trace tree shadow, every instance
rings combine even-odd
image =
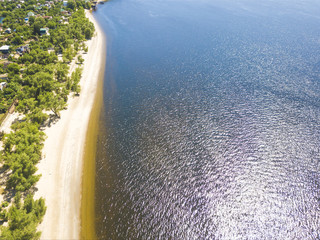
[[[0,186],[6,186],[8,181],[11,174],[11,172],[8,168],[3,165],[0,168]],[[14,189],[7,189],[7,186],[3,191],[2,196],[3,194],[3,200],[9,202],[11,202],[12,198],[15,196],[16,192]]]
[[[27,120],[23,118],[21,119],[18,117],[14,119],[12,123],[12,124],[19,123],[26,121]]]
[[[38,191],[38,189],[35,185],[31,187],[28,191],[28,193],[29,193],[33,195]]]
[[[10,203],[15,196],[16,194],[16,190],[12,189],[5,189],[4,195],[3,196],[3,200],[8,202]]]
[[[41,126],[41,130],[42,130],[47,127],[50,127],[56,123],[57,123],[60,118],[60,116],[58,116],[55,114],[50,114],[48,118]]]

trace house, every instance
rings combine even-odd
[[[7,82],[1,82],[0,85],[0,90],[4,90],[2,89],[5,88],[7,86]]]
[[[63,9],[60,9],[61,14],[62,14],[66,15],[71,16],[71,13],[70,12]]]
[[[66,23],[64,24],[68,23],[69,19],[67,17],[63,16],[61,18],[61,22]]]
[[[52,19],[52,16],[42,16],[43,19]]]
[[[28,12],[27,16],[29,17],[33,16],[34,18],[35,14],[32,12]]]
[[[69,1],[63,1],[63,6],[67,6],[68,2]]]
[[[26,17],[24,19],[26,24],[27,22],[28,24],[29,19],[30,18]]]
[[[5,33],[10,34],[11,34],[11,28],[7,28],[5,31]]]
[[[26,46],[21,46],[16,49],[16,52],[21,55],[26,52],[29,52],[29,45],[24,45]]]
[[[40,35],[47,35],[45,34],[49,35],[49,28],[40,28]]]
[[[69,12],[61,8],[60,11],[62,14],[67,14]]]
[[[4,54],[8,53],[10,48],[10,46],[6,45],[4,45],[0,47],[0,52]]]
[[[5,74],[0,74],[0,79],[3,81],[7,81],[8,79],[8,73],[3,73]]]

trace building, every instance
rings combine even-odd
[[[10,46],[6,45],[4,45],[0,47],[0,52],[4,54],[8,53],[10,49]]]
[[[29,17],[34,16],[36,15],[32,12],[28,12],[27,16]]]
[[[7,81],[8,79],[8,73],[4,73],[6,74],[0,74],[0,79],[3,81]]]
[[[16,49],[16,52],[20,55],[21,55],[26,52],[29,52],[29,45],[24,45],[26,46],[21,46]]]
[[[5,88],[7,86],[7,82],[1,82],[0,85],[0,89],[2,92],[3,88]]]
[[[49,35],[49,29],[47,28],[40,28],[40,35]]]
[[[10,34],[11,34],[11,28],[7,28],[5,31],[5,33]]]
[[[42,18],[47,19],[52,19],[52,16],[42,16]]]

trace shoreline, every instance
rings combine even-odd
[[[44,141],[43,158],[38,165],[38,174],[43,174],[36,186],[37,190],[35,194],[35,198],[44,197],[46,202],[47,210],[42,223],[37,228],[42,232],[41,239],[79,239],[81,223],[80,211],[81,205],[82,181],[84,166],[90,159],[85,158],[84,151],[88,144],[87,139],[90,127],[94,123],[91,121],[98,121],[98,113],[99,101],[101,107],[102,99],[102,75],[104,70],[105,54],[105,37],[101,29],[91,13],[86,10],[86,15],[95,26],[95,34],[93,38],[87,41],[89,50],[87,54],[83,55],[84,59],[83,71],[80,83],[81,87],[80,97],[70,97],[68,101],[68,106],[66,110],[61,111],[61,118],[55,123],[51,127],[47,127],[44,131],[48,138]],[[94,194],[94,186],[92,190]]]
[[[82,178],[81,191],[80,224],[80,239],[88,239],[92,240],[97,239],[95,231],[95,182],[96,166],[95,162],[96,160],[97,142],[99,130],[99,121],[101,113],[102,102],[103,98],[103,93],[102,89],[103,85],[102,81],[99,81],[97,94],[96,92],[95,104],[92,109],[88,126],[84,150]],[[102,70],[100,73],[104,76]]]
[[[95,162],[96,162],[97,141],[100,127],[99,122],[101,115],[101,110],[103,103],[103,79],[105,68],[100,67],[98,79],[99,79],[93,107],[91,113],[87,131],[86,135],[83,159],[84,159],[83,164],[81,191],[81,197],[80,218],[81,222],[80,227],[80,239],[89,239],[93,240],[97,238],[95,230],[95,182],[96,166]],[[105,66],[106,58],[103,58],[100,66]],[[103,47],[102,52],[106,53],[106,43]],[[106,36],[101,33],[104,39],[105,44],[106,42]],[[98,24],[95,22],[95,29],[99,28]]]

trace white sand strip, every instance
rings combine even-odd
[[[99,71],[103,66],[105,55],[105,39],[101,30],[91,14],[87,12],[87,17],[94,23],[96,30],[96,34],[88,43],[89,51],[84,56],[84,67],[81,82],[81,92],[79,97],[70,98],[68,102],[68,109],[61,112],[61,119],[56,123],[46,129],[45,132],[48,138],[46,139],[43,151],[43,158],[38,165],[39,171],[37,171],[43,175],[36,186],[38,190],[35,195],[35,198],[44,197],[46,201],[47,211],[43,221],[39,228],[42,233],[41,239],[79,239],[80,227],[81,183],[83,160],[83,153],[87,129],[90,115],[97,89]]]

